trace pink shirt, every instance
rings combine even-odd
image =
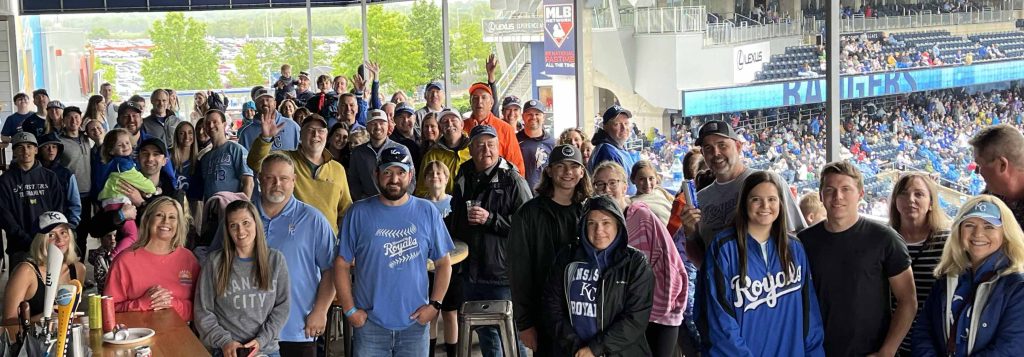
[[[625,211],[627,235],[629,245],[640,251],[647,257],[654,276],[653,303],[649,321],[666,326],[681,326],[687,298],[687,274],[681,258],[664,223],[659,220],[644,202],[634,201]]]
[[[200,266],[192,252],[184,248],[179,248],[166,255],[158,255],[141,248],[122,252],[115,261],[110,271],[105,292],[113,298],[117,312],[138,311],[152,311],[150,297],[146,294],[147,290],[157,285],[170,291],[172,295],[171,305],[183,320],[192,321],[192,301],[195,288],[195,280],[199,277]]]

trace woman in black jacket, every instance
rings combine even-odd
[[[650,356],[651,352],[645,338],[645,332],[652,306],[653,275],[644,254],[627,245],[625,221],[622,211],[608,196],[597,196],[588,200],[579,228],[580,240],[559,251],[543,297],[545,314],[558,339],[558,356]]]

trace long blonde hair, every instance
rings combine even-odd
[[[218,296],[224,295],[229,284],[233,265],[236,258],[236,247],[227,225],[227,217],[232,213],[238,211],[246,211],[253,219],[256,230],[256,235],[254,242],[255,265],[252,273],[259,289],[266,291],[270,289],[270,273],[271,268],[269,258],[270,249],[267,244],[262,222],[255,206],[248,201],[242,200],[232,201],[224,210],[222,222],[223,236],[223,248],[220,253],[220,261],[217,267],[216,286]]]
[[[37,233],[30,245],[30,257],[38,264],[43,265],[47,263],[47,252],[49,233]],[[77,254],[77,248],[75,240],[75,231],[68,226],[67,228],[70,236],[69,242],[67,250],[64,254],[63,264],[69,264],[78,262],[79,258]]]
[[[982,202],[988,202],[993,204],[998,208],[1002,219],[1003,243],[1000,249],[1009,261],[1009,265],[1004,270],[999,272],[1000,275],[1024,272],[1024,233],[1012,212],[1002,200],[990,195],[980,195],[971,199],[961,207],[960,212],[955,219],[956,225],[951,230],[951,234],[944,247],[941,259],[934,271],[935,277],[941,277],[945,275],[962,275],[971,265],[971,259],[960,238],[960,221],[970,208]]]
[[[182,247],[186,244],[189,218],[181,203],[174,199],[168,196],[161,196],[148,204],[141,218],[139,229],[139,237],[137,242],[132,245],[131,249],[134,250],[144,247],[149,243],[150,239],[148,227],[155,213],[159,207],[166,205],[172,205],[177,212],[178,217],[175,236],[171,242],[171,249],[172,251],[178,248]]]

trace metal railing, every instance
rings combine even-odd
[[[512,61],[510,61],[504,72],[498,80],[496,81],[495,86],[498,91],[503,97],[504,95],[511,85],[513,81],[527,63],[529,59],[528,46],[523,46],[519,51]]]
[[[802,35],[802,26],[800,22],[784,22],[753,26],[738,26],[729,22],[714,24],[707,24],[707,29],[705,33],[705,46],[709,46],[731,44],[780,37]]]
[[[632,23],[636,33],[670,33],[693,32],[703,32],[707,27],[707,12],[705,6],[678,6],[676,7],[644,8],[639,8],[631,12],[633,19]],[[625,17],[625,10],[620,18],[624,24],[628,23]]]
[[[923,10],[910,15],[902,16],[891,16],[872,18],[866,18],[858,16],[852,18],[840,19],[843,33],[856,32],[919,28],[924,27],[950,26],[1001,22],[1014,20],[1016,12],[1011,10],[986,10],[952,13],[933,13],[929,10]],[[817,34],[823,30],[825,21],[812,17],[804,19],[804,28],[808,34]]]

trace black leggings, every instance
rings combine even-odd
[[[662,325],[650,322],[646,330],[646,337],[652,352],[652,356],[673,356],[676,348],[679,330],[679,326],[670,326]]]

